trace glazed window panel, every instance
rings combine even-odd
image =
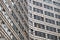
[[[43,0],[44,2],[52,4],[52,0]]]
[[[36,15],[34,15],[34,19],[41,20],[39,21],[44,21],[44,18],[40,16]]]
[[[48,39],[57,40],[57,36],[49,34],[47,34],[47,37]]]
[[[45,25],[37,23],[34,23],[34,27],[39,27],[37,28],[45,29]]]
[[[45,18],[46,22],[50,23],[55,24],[55,21],[51,19],[46,18],[46,20]]]
[[[60,13],[60,9],[56,8],[54,8],[54,11],[58,12],[59,13]]]
[[[51,31],[56,32],[56,28],[50,27],[51,26],[46,26],[46,30],[47,30]]]
[[[46,11],[45,10],[45,15],[49,16],[54,17],[54,14],[50,12]]]
[[[58,33],[60,33],[60,29],[58,29]]]
[[[44,4],[44,8],[51,10],[53,10],[53,7],[52,7],[48,5]]]
[[[53,4],[57,6],[60,6],[60,3],[53,1]]]
[[[56,18],[60,19],[60,15],[56,14],[55,13],[55,18]]]
[[[33,0],[33,4],[38,6],[42,7],[42,3],[34,1]]]
[[[39,13],[43,14],[43,10],[36,8],[33,7],[33,11]]]
[[[59,27],[60,26],[60,22],[56,21],[56,23]]]
[[[36,31],[35,30],[35,35],[38,36],[46,38],[46,34],[42,32]]]

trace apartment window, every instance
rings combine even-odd
[[[59,27],[60,26],[60,22],[56,21],[56,23]]]
[[[34,1],[33,0],[33,4],[38,6],[42,7],[42,3]]]
[[[60,40],[60,36],[59,39]]]
[[[60,9],[56,8],[54,8],[54,12],[55,11],[60,13]]]
[[[53,1],[53,4],[57,6],[60,6],[60,3]]]
[[[60,33],[60,29],[58,29],[58,33]]]
[[[29,10],[32,10],[32,8],[33,7],[29,6]]]
[[[33,26],[33,22],[30,20],[29,19],[29,23],[32,27]]]
[[[33,34],[33,29],[31,29],[31,34]]]
[[[41,20],[39,21],[44,21],[44,18],[40,16],[34,15],[34,19]]]
[[[60,15],[56,14],[55,13],[55,17],[59,19],[60,19]]]
[[[19,36],[21,40],[24,40],[24,38],[22,34],[20,33],[22,32],[19,32]]]
[[[12,6],[16,9],[14,10],[18,10],[18,8],[14,3],[14,6]]]
[[[51,31],[56,32],[56,28],[50,27],[51,26],[46,26],[46,30],[47,30]]]
[[[49,16],[54,17],[54,14],[50,12],[46,11],[45,10],[45,15]]]
[[[34,27],[39,27],[37,28],[45,29],[45,25],[42,24],[34,23]]]
[[[53,10],[53,7],[49,6],[45,4],[44,3],[44,8],[51,10]]]
[[[33,7],[33,11],[35,11],[35,12],[43,14],[43,10],[36,8]]]
[[[46,20],[46,22],[50,23],[55,24],[55,21],[50,19],[46,19],[48,18],[44,19]]]
[[[31,3],[31,0],[29,0],[29,3]]]
[[[13,16],[16,21],[16,23],[18,19],[14,12],[12,10],[12,14],[11,15]]]
[[[30,38],[30,40],[35,40],[32,38]]]
[[[42,0],[47,3],[52,3],[52,0]]]
[[[29,17],[32,18],[32,13],[29,12]]]
[[[47,37],[48,39],[57,40],[57,36],[49,34],[47,34]]]
[[[36,31],[35,30],[35,35],[38,36],[46,38],[46,34],[42,32]]]

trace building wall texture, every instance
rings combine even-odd
[[[0,0],[0,35],[1,33],[0,38],[3,38],[6,40],[60,40],[60,1],[58,0]],[[3,39],[0,39],[1,40]]]

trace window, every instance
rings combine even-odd
[[[60,26],[60,22],[56,21],[56,23],[59,27]]]
[[[60,36],[59,39],[60,40]]]
[[[45,26],[42,24],[34,23],[34,27],[39,27],[37,28],[45,29]]]
[[[57,36],[49,34],[47,34],[48,39],[57,40]]]
[[[32,13],[29,13],[30,18],[32,18]]]
[[[35,11],[35,12],[43,14],[43,10],[39,9],[33,7],[33,11]]]
[[[52,3],[52,0],[42,0],[47,3]]]
[[[60,29],[58,29],[58,33],[60,33]]]
[[[31,34],[33,34],[33,29],[31,29]]]
[[[42,7],[42,3],[34,1],[33,0],[33,4],[38,6]]]
[[[49,6],[45,4],[44,3],[44,8],[51,10],[53,10],[53,7]]]
[[[55,13],[55,17],[59,19],[60,19],[60,15],[56,14]]]
[[[29,0],[29,3],[31,3],[31,0]]]
[[[50,19],[46,19],[48,18],[44,19],[46,20],[46,22],[50,23],[55,24],[55,21]]]
[[[57,6],[60,6],[60,3],[53,1],[53,4]]]
[[[33,26],[33,22],[29,20],[29,24],[32,26]]]
[[[35,40],[32,38],[30,38],[30,40]]]
[[[60,13],[60,9],[56,8],[54,8],[54,12],[55,11]]]
[[[44,21],[44,18],[40,16],[34,15],[34,19],[41,20],[39,21]]]
[[[51,26],[46,26],[46,30],[47,30],[51,31],[56,32],[56,28],[50,27]]]
[[[14,10],[18,10],[18,8],[14,3],[14,6],[12,6],[16,9]]]
[[[46,34],[42,32],[35,31],[35,35],[38,36],[46,38]]]
[[[12,14],[11,14],[16,21],[16,23],[18,19],[14,12],[12,10]]]
[[[45,15],[47,15],[53,17],[54,17],[54,14],[50,12],[45,11]]]
[[[32,10],[32,8],[33,7],[29,6],[29,10]]]

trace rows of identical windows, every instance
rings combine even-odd
[[[58,21],[56,21],[56,24],[54,20],[47,18],[45,18],[45,21],[48,23],[55,24],[59,26],[60,26],[60,22]],[[38,16],[39,15],[34,15],[34,19],[42,21],[44,21],[44,17]]]
[[[44,0],[42,1],[50,4],[54,3],[52,4],[55,4],[53,5],[60,6],[60,3],[55,1],[49,0]]]
[[[56,28],[49,26],[43,25],[44,24],[34,23],[34,27],[35,27],[48,30],[54,32],[56,32]],[[60,33],[60,29],[57,29],[58,33]],[[44,27],[46,26],[46,28]]]
[[[35,35],[41,37],[50,39],[54,40],[58,40],[57,36],[51,34],[47,34],[46,36],[46,33],[37,31],[35,31]],[[31,29],[31,34],[33,34],[33,29]],[[60,36],[59,39],[60,40]]]
[[[51,34],[47,34],[43,32],[35,31],[35,35],[41,37],[50,39],[54,40],[58,40],[59,39],[60,40],[60,37],[57,38],[57,36]],[[31,29],[31,33],[32,35],[34,30],[32,29]]]
[[[42,3],[34,1],[33,0],[33,4],[38,6],[42,7]]]

